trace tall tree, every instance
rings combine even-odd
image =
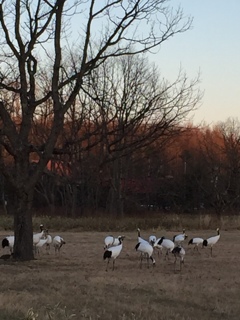
[[[145,56],[126,56],[109,60],[105,62],[96,70],[92,71],[88,86],[84,86],[83,90],[90,96],[95,103],[94,113],[92,118],[95,122],[97,127],[101,128],[102,144],[102,151],[100,156],[101,166],[108,164],[111,185],[109,197],[109,211],[113,213],[123,214],[123,203],[124,198],[121,186],[121,182],[124,177],[124,169],[123,160],[129,154],[133,154],[136,150],[146,148],[151,145],[154,141],[158,141],[159,150],[175,136],[183,131],[183,122],[187,116],[196,106],[201,96],[196,87],[198,83],[198,78],[191,81],[187,81],[187,77],[181,71],[174,83],[169,83],[161,78],[156,66],[150,64]]]
[[[84,83],[86,76],[108,59],[125,55],[133,55],[151,50],[160,45],[175,34],[188,30],[191,25],[191,19],[185,19],[180,9],[174,12],[166,6],[167,0],[134,0],[130,1],[114,0],[99,1],[91,0],[87,1],[47,0],[1,0],[0,5],[0,39],[1,43],[0,52],[0,80],[1,96],[0,107],[1,133],[0,137],[1,149],[0,167],[3,174],[15,190],[16,200],[16,207],[14,219],[14,232],[15,236],[14,255],[15,259],[28,260],[33,259],[32,240],[32,213],[31,208],[34,188],[46,165],[55,149],[64,124],[65,114],[73,104]],[[44,143],[38,144],[31,138],[31,130],[34,123],[39,116],[40,108],[50,108],[48,126]],[[32,153],[37,155],[38,161],[34,171],[30,170]],[[9,159],[13,166],[13,170],[9,170],[5,159]],[[72,53],[78,49],[78,56]],[[71,35],[72,43],[68,40]]]

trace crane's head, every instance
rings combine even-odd
[[[120,235],[122,236],[118,236],[119,241],[123,241],[125,237],[124,235]]]
[[[61,239],[61,245],[66,244],[65,240],[62,238]]]
[[[151,240],[150,243],[152,247],[154,247],[155,241],[153,240]]]

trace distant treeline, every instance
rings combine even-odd
[[[50,215],[59,214],[75,217],[83,215],[87,212],[96,213],[100,211],[112,214],[121,215],[125,213],[135,213],[145,210],[171,211],[182,213],[211,209],[220,214],[227,210],[235,213],[239,211],[240,205],[240,124],[235,120],[230,119],[225,122],[219,124],[212,128],[208,127],[196,128],[191,125],[163,145],[159,139],[147,146],[134,150],[134,146],[127,152],[115,152],[113,157],[103,161],[104,154],[102,148],[97,145],[88,150],[73,144],[66,154],[56,154],[48,164],[35,190],[33,205],[34,209],[42,209]],[[2,204],[7,212],[11,213],[11,203],[14,203],[14,195],[10,187],[2,176],[0,188]],[[34,170],[36,161],[32,161],[30,170]]]

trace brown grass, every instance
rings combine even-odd
[[[118,218],[114,216],[103,214],[84,216],[76,218],[62,217],[58,216],[54,217],[46,215],[38,216],[39,215],[33,216],[33,224],[34,230],[39,230],[39,226],[42,222],[45,227],[53,231],[87,231],[120,232],[133,231],[137,229],[138,227],[142,229],[163,230],[181,230],[184,228],[188,230],[204,230],[215,229],[217,224],[222,230],[240,229],[240,215],[222,215],[220,219],[215,214],[204,212],[205,213],[195,212],[192,214],[182,214],[180,215],[172,213],[164,213],[156,211],[146,211],[134,216],[124,216],[124,218]],[[0,215],[0,230],[12,230],[14,224],[12,216],[6,215]]]
[[[52,247],[50,256],[43,250],[36,260],[22,263],[0,260],[1,279],[0,284],[0,319],[13,320],[20,319],[55,320],[70,319],[72,314],[72,319],[115,319],[127,320],[144,319],[160,320],[171,319],[185,320],[228,319],[239,319],[240,309],[239,299],[240,295],[240,280],[239,276],[240,254],[240,233],[237,229],[228,231],[221,230],[220,242],[214,247],[212,258],[208,248],[201,249],[199,254],[186,246],[186,257],[182,272],[174,272],[173,257],[168,261],[156,255],[156,267],[148,269],[144,263],[142,270],[139,266],[139,256],[134,249],[137,242],[137,232],[124,232],[125,236],[123,251],[116,261],[116,271],[111,271],[111,264],[108,272],[105,271],[106,263],[103,259],[103,242],[107,232],[60,232],[66,242],[62,249],[60,256],[56,256]],[[180,230],[149,230],[142,230],[142,236],[146,238],[151,234],[155,232],[158,237],[163,235],[170,238]],[[196,236],[207,237],[215,234],[215,230],[201,231],[193,231],[187,230],[189,238]],[[2,239],[8,233],[1,231],[0,235]],[[1,252],[8,253],[6,248]],[[118,232],[113,235],[118,236]]]

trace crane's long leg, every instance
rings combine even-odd
[[[165,261],[167,259],[168,253],[168,248],[165,255]]]
[[[180,272],[182,269],[182,264],[184,264],[184,260],[181,259],[180,262]]]
[[[155,261],[153,257],[151,256],[150,258],[152,262],[154,268],[155,264]]]
[[[177,259],[175,255],[174,268],[174,272],[176,272],[176,263]]]
[[[141,252],[140,261],[140,268],[142,268],[142,264],[143,254]]]
[[[107,265],[106,268],[106,272],[108,269],[108,267],[110,259],[108,259]]]
[[[149,255],[147,255],[147,266],[149,269]]]

